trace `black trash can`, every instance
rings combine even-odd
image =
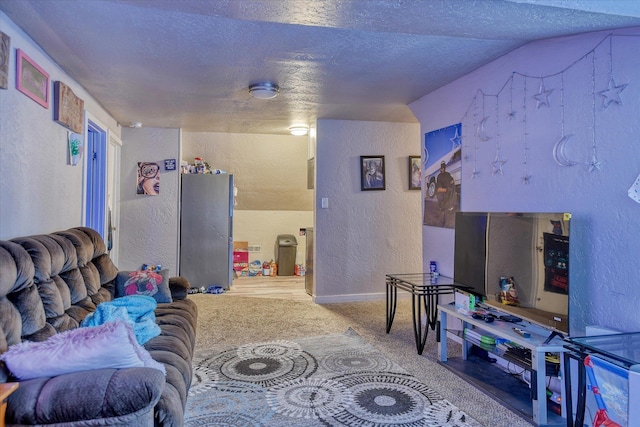
[[[277,276],[293,276],[295,271],[295,266],[297,246],[297,241],[294,235],[288,234],[282,234],[277,236],[276,246],[277,244],[276,261],[278,266],[277,271]]]

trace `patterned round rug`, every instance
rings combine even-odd
[[[443,400],[425,385],[409,375],[401,373],[387,372],[353,372],[348,374],[336,376],[331,379],[345,386],[353,397],[353,404],[348,406],[343,411],[324,421],[334,425],[386,425],[421,426],[425,425],[424,419],[428,409],[434,401]]]
[[[265,389],[258,385],[244,383],[224,382],[210,383],[206,393],[200,392],[196,394],[190,394],[188,400],[188,408],[185,425],[190,426],[255,426],[268,425],[269,419],[274,415],[265,398]]]
[[[321,367],[331,372],[350,372],[373,371],[385,371],[393,368],[393,363],[381,353],[377,352],[372,352],[353,349],[330,354],[320,359],[319,363]]]
[[[251,345],[246,345],[236,349],[231,349],[210,357],[204,358],[194,371],[201,375],[196,380],[202,380],[202,374],[206,373],[207,379],[223,381],[233,381],[246,382],[260,385],[264,387],[270,387],[285,382],[308,377],[316,371],[318,366],[316,358],[301,349],[299,344],[287,341],[278,341],[276,342],[262,343]],[[216,374],[210,374],[211,370]]]
[[[275,341],[246,345],[233,349],[205,354],[195,358],[193,381],[189,393],[185,417],[185,426],[280,427],[361,426],[380,427],[384,426],[405,427],[482,427],[441,397],[430,388],[402,370],[399,366],[371,346],[351,329],[346,334],[304,338],[294,341]]]

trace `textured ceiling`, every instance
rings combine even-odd
[[[317,118],[411,122],[416,121],[407,104],[526,43],[537,39],[640,25],[640,0],[227,0],[0,0],[0,9],[38,43],[71,77],[87,89],[123,126],[140,121],[144,126],[178,128],[192,131],[285,134],[294,123],[314,124]],[[269,101],[250,98],[247,86],[263,81],[270,81],[281,87],[280,96]]]

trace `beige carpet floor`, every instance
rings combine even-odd
[[[327,334],[343,333],[350,327],[380,351],[396,362],[407,371],[486,427],[527,427],[532,425],[437,363],[437,345],[434,331],[430,331],[429,338],[423,355],[417,355],[412,329],[411,304],[409,299],[399,300],[396,317],[390,333],[385,334],[385,301],[375,301],[319,305],[310,301],[293,301],[281,299],[240,296],[229,294],[197,294],[188,296],[199,306],[199,313],[196,350],[204,349],[223,350],[240,344]],[[460,345],[449,342],[449,353],[460,355]]]

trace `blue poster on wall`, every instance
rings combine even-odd
[[[422,186],[424,203],[423,216],[424,225],[449,228],[454,228],[455,218],[455,212],[460,211],[460,199],[462,159],[462,137],[461,122],[447,127],[426,133],[423,148],[422,157],[423,161],[422,172],[423,181]]]

